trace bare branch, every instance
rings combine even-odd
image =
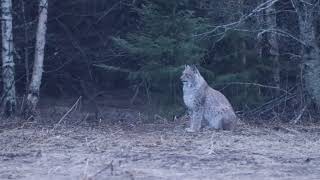
[[[221,29],[225,30],[226,33],[226,29],[233,29],[238,26],[243,22],[247,20],[254,15],[259,12],[261,12],[266,9],[270,7],[280,0],[269,0],[259,5],[250,13],[244,16],[240,17],[241,18],[237,21],[222,25],[217,26],[213,29],[209,31],[200,34],[196,34],[194,35],[195,37],[200,36],[204,36],[209,35],[216,32]]]
[[[280,36],[292,38],[293,39],[305,46],[306,46],[306,43],[300,39],[294,36],[288,32],[284,31],[280,29],[271,28],[269,29],[265,29],[258,33],[258,37],[263,35],[265,33],[275,33]]]

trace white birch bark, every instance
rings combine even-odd
[[[302,48],[302,58],[304,66],[304,78],[306,89],[319,108],[320,106],[320,51],[319,47],[317,43],[316,32],[316,28],[314,22],[315,18],[317,18],[320,4],[315,1],[308,0],[302,1],[296,0],[292,0],[295,9],[297,13],[300,31],[300,39],[304,44]]]
[[[4,113],[9,116],[15,113],[16,108],[16,104],[15,81],[15,71],[14,67],[15,65],[13,59],[13,44],[12,21],[12,1],[10,0],[1,0],[2,18],[2,69],[3,89],[3,93],[2,97],[3,107]]]
[[[34,62],[32,75],[29,87],[27,96],[27,100],[25,112],[27,116],[34,113],[40,96],[40,88],[43,70],[44,53],[46,40],[47,21],[48,9],[48,0],[40,0],[39,5],[39,16],[37,30],[36,37],[35,54],[35,58]]]

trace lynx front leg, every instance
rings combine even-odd
[[[191,116],[190,124],[190,128],[186,128],[186,131],[189,132],[195,132],[200,130],[201,126],[202,119],[203,117],[203,113],[201,109],[200,109],[196,111],[192,111]]]

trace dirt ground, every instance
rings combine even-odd
[[[153,123],[132,123],[126,122],[106,123],[102,120],[93,123],[86,118],[83,122],[80,117],[87,117],[85,113],[77,116],[73,114],[67,115],[73,117],[75,123],[62,123],[57,125],[63,114],[57,114],[56,105],[51,109],[55,118],[56,125],[42,125],[38,122],[26,121],[10,125],[6,124],[0,127],[0,179],[38,179],[47,180],[51,179],[116,180],[180,179],[230,179],[234,180],[251,179],[320,179],[320,127],[314,126],[289,126],[285,125],[273,126],[258,126],[243,124],[234,131],[216,131],[204,130],[198,133],[191,134],[185,132],[186,122],[181,121],[169,122],[159,120]],[[122,112],[121,108],[118,112]]]

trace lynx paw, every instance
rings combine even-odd
[[[197,131],[191,128],[186,128],[185,131],[191,133],[193,133]]]

